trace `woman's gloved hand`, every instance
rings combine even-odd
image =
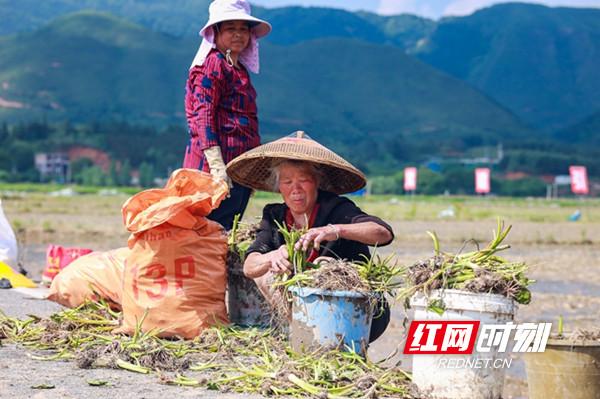
[[[210,174],[215,177],[219,178],[225,181],[230,189],[232,188],[232,182],[230,178],[226,172],[226,166],[223,159],[220,147],[214,146],[204,150],[204,154],[209,165],[210,170]]]

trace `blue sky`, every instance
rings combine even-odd
[[[497,0],[251,0],[252,3],[268,7],[277,7],[290,5],[317,6],[338,8],[342,8],[350,10],[365,10],[381,14],[388,15],[404,13],[409,13],[436,19],[448,15],[465,15],[470,14],[475,10],[505,1]],[[530,0],[526,2],[542,4],[550,6],[587,7],[600,8],[600,0]]]

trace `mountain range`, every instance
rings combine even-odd
[[[255,14],[272,22],[273,32],[261,45],[261,73],[252,77],[259,94],[259,112],[262,135],[268,140],[300,128],[344,154],[358,153],[355,163],[376,172],[408,160],[423,160],[433,154],[459,154],[474,147],[523,138],[585,142],[597,139],[598,116],[600,112],[600,79],[596,71],[600,63],[600,10],[545,7],[531,4],[509,3],[486,8],[466,17],[445,18],[435,21],[411,15],[381,16],[369,13],[310,7],[254,8]],[[79,122],[114,120],[157,125],[185,125],[182,100],[187,69],[199,43],[197,32],[206,19],[209,0],[47,0],[43,2],[0,0],[0,117],[0,121],[15,122],[40,119]]]

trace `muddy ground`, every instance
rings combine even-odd
[[[566,204],[538,201],[513,203],[474,201],[462,205],[463,212],[453,218],[438,219],[438,210],[448,208],[443,199],[431,204],[393,200],[379,203],[370,201],[360,205],[366,210],[383,217],[394,227],[396,238],[393,244],[380,250],[382,254],[395,253],[402,264],[409,264],[432,255],[432,245],[424,231],[435,230],[441,239],[442,250],[458,252],[466,239],[474,238],[482,242],[490,240],[496,215],[504,216],[514,227],[506,241],[513,247],[503,255],[512,260],[524,261],[531,266],[529,276],[537,281],[532,287],[533,299],[530,305],[520,306],[516,315],[516,322],[556,321],[559,315],[564,316],[566,329],[598,327],[598,310],[600,306],[600,210],[596,203]],[[109,196],[51,197],[39,194],[30,195],[10,194],[3,197],[4,211],[19,234],[24,249],[23,262],[33,279],[39,279],[44,266],[46,246],[50,243],[88,247],[97,250],[107,250],[126,245],[127,233],[122,226],[120,207],[126,196]],[[126,397],[163,398],[168,395],[188,397],[208,394],[224,398],[228,395],[186,388],[159,385],[154,377],[142,376],[124,371],[104,370],[79,370],[69,362],[43,362],[29,359],[23,349],[7,346],[0,348],[0,397],[23,398],[85,398]],[[58,305],[28,298],[12,291],[0,291],[0,309],[10,315],[46,315],[58,309]],[[370,347],[369,354],[374,359],[384,359],[402,345],[404,312],[399,304],[393,308],[393,319],[386,333]],[[524,398],[528,396],[524,362],[517,356],[507,373],[504,398]],[[268,199],[251,200],[246,220],[256,217]],[[86,381],[99,378],[111,381],[110,387],[90,387]],[[577,222],[568,222],[568,216],[577,208],[582,208],[583,217]],[[41,383],[55,384],[52,390],[35,390],[30,387]],[[400,360],[410,370],[410,360],[394,357],[393,361]]]

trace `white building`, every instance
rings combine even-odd
[[[47,181],[52,180],[60,183],[64,183],[70,181],[70,163],[68,154],[64,153],[60,153],[35,153],[35,167],[40,173],[41,181]]]

